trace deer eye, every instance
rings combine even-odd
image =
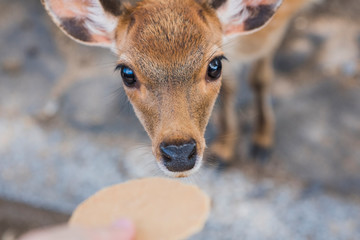
[[[207,74],[211,81],[212,80],[216,80],[221,76],[222,68],[221,57],[216,57],[209,63],[207,71]]]
[[[116,70],[119,70],[124,83],[127,87],[134,87],[136,83],[137,82],[136,77],[133,70],[130,68],[124,65],[118,65],[116,68]]]

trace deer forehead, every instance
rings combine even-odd
[[[162,82],[173,81],[171,82],[190,80],[199,72],[205,63],[216,51],[221,44],[221,29],[218,23],[218,28],[219,34],[215,34],[209,30],[209,21],[212,19],[206,16],[210,14],[199,5],[194,6],[185,4],[187,1],[170,0],[168,1],[151,2],[151,4],[145,4],[149,2],[144,0],[144,4],[139,4],[130,14],[130,23],[127,28],[127,40],[125,46],[119,46],[121,57],[130,60],[135,69],[150,80],[155,80],[158,82]]]

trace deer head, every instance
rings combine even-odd
[[[133,5],[124,4],[117,0],[42,0],[45,7],[55,23],[69,36],[75,40],[88,45],[108,47],[118,55],[118,63],[116,68],[120,73],[126,93],[138,117],[152,141],[152,150],[161,169],[170,176],[179,177],[187,176],[200,168],[205,147],[204,133],[215,101],[221,86],[222,59],[226,59],[222,50],[222,39],[250,32],[260,28],[269,21],[282,0],[214,0],[210,1],[192,0],[143,0]]]

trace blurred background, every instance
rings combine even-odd
[[[327,0],[299,14],[294,20],[274,62],[276,77],[273,89],[275,110],[277,119],[276,144],[271,161],[261,166],[251,163],[247,158],[253,115],[251,94],[244,82],[238,102],[242,142],[239,146],[239,159],[229,168],[219,172],[214,163],[205,164],[199,173],[181,181],[198,185],[212,197],[212,212],[204,230],[191,239],[360,239],[360,5],[358,0]],[[151,154],[149,139],[134,114],[123,92],[119,75],[113,72],[116,58],[110,51],[98,48],[85,47],[70,40],[54,26],[38,0],[0,0],[0,240],[10,240],[29,229],[66,222],[71,212],[78,204],[103,187],[139,177],[162,176]],[[61,79],[66,79],[65,90],[58,105],[48,101],[50,93]],[[212,118],[206,134],[210,143],[215,133],[214,122]]]

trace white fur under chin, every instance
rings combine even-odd
[[[195,166],[191,169],[187,171],[179,172],[174,172],[170,171],[159,161],[157,161],[157,163],[160,169],[168,176],[176,178],[183,177],[187,177],[197,172],[200,168],[202,164],[202,157],[200,157],[198,156],[196,160]]]

